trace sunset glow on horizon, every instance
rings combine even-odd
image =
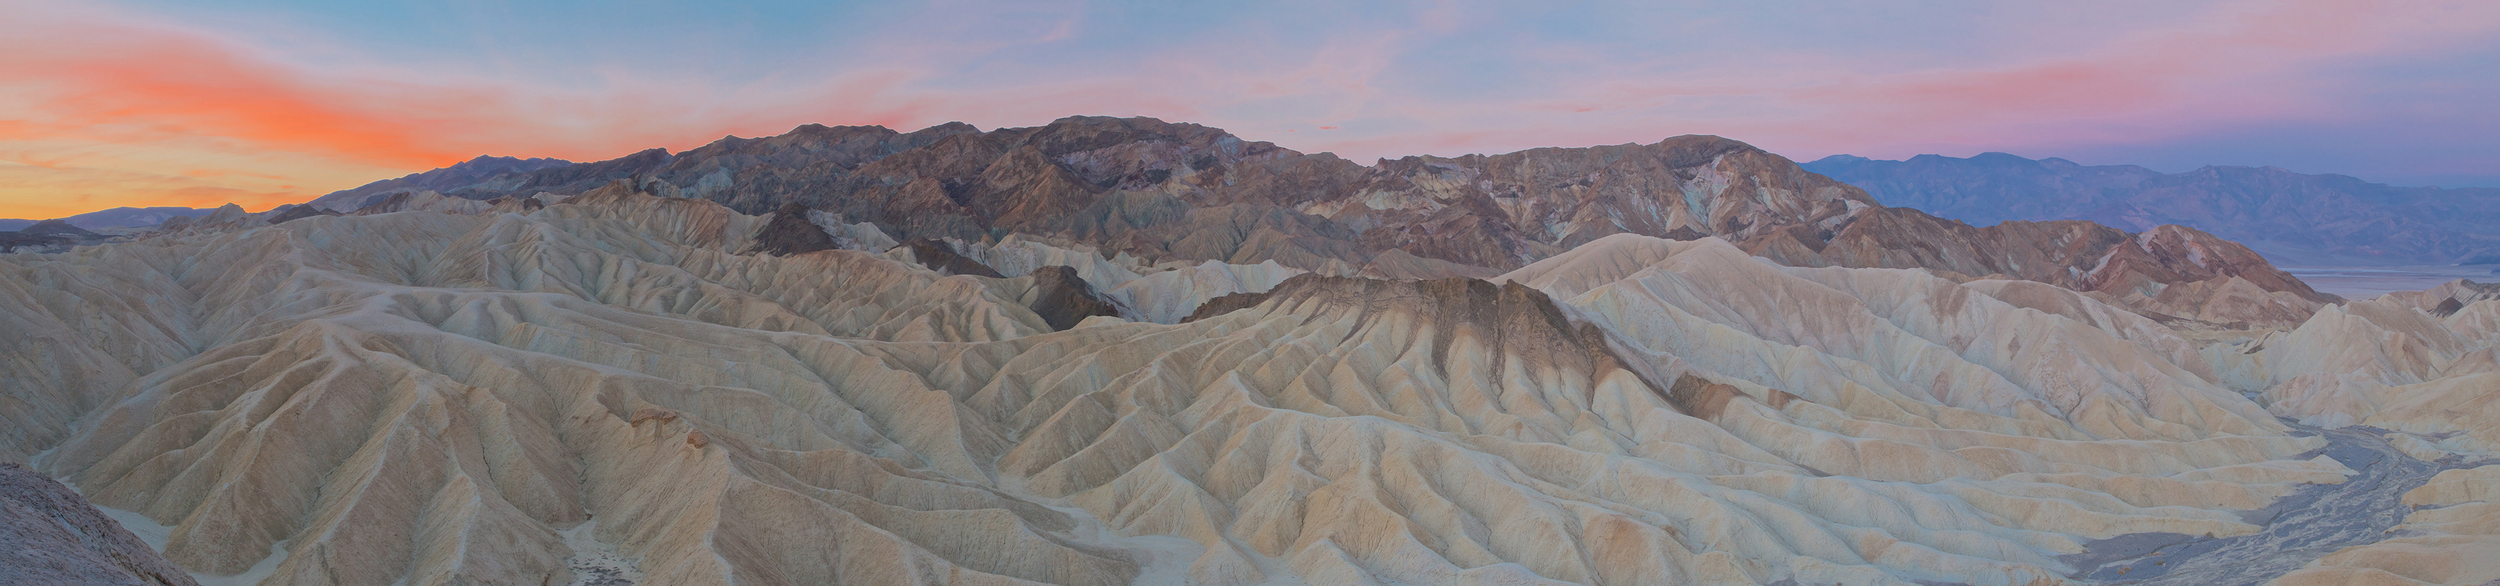
[[[1332,151],[1351,160],[1654,141],[1677,134],[1722,134],[1801,161],[1842,153],[1881,158],[1994,151],[2177,171],[2209,164],[2268,165],[2404,185],[2499,186],[2500,3],[2241,0],[2059,4],[1931,3],[1911,8],[1876,2],[1627,4],[1287,3],[1178,9],[1159,3],[1082,2],[692,5],[467,1],[352,8],[286,0],[234,2],[0,0],[0,196],[0,218],[49,218],[121,206],[206,207],[231,202],[255,211],[483,155],[602,160],[657,146],[680,152],[726,136],[776,135],[801,124],[878,125],[905,131],[957,120],[986,129],[1037,125],[1068,115],[1149,116],[1216,127],[1304,152]]]

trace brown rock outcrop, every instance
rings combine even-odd
[[[1047,266],[1037,269],[1028,275],[1034,281],[1028,308],[1043,319],[1055,331],[1064,331],[1093,316],[1106,316],[1119,317],[1121,313],[1115,304],[1106,300],[1072,268],[1065,266]]]
[[[758,252],[779,255],[788,255],[839,248],[831,235],[807,217],[807,208],[794,202],[783,206],[774,212],[756,235],[756,244],[746,252],[753,253]]]
[[[896,247],[909,250],[914,261],[931,270],[947,275],[972,275],[996,278],[1005,277],[990,267],[957,253],[946,243],[923,238],[914,238],[903,242]]]
[[[1188,315],[1179,320],[1179,323],[1187,323],[1256,306],[1264,302],[1267,298],[1268,292],[1243,292],[1214,297],[1201,304]]]
[[[269,217],[265,222],[275,224],[301,219],[319,216],[335,216],[340,214],[334,211],[326,210],[310,205],[298,205],[292,206]]]

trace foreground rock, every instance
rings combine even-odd
[[[2256,392],[2273,413],[2324,427],[2384,430],[2382,439],[2405,459],[2434,462],[2438,469],[2481,465],[2473,470],[2445,470],[2402,497],[2403,507],[2379,513],[2392,528],[2384,540],[2336,551],[2283,578],[2284,584],[2484,584],[2500,578],[2500,528],[2493,525],[2500,512],[2493,504],[2500,468],[2487,465],[2500,460],[2500,305],[2487,286],[2461,280],[2419,292],[2401,292],[2324,309],[2295,329],[2205,349],[2225,383]]]
[[[0,462],[0,582],[29,585],[72,585],[197,586],[192,577],[165,560],[117,522],[103,514],[66,486],[16,463]]]
[[[2360,557],[2346,551],[2398,547],[2407,541],[2393,539],[2406,510],[2425,503],[2411,495],[2457,462],[2427,462],[2411,456],[2382,437],[2383,430],[2355,427],[2335,430],[2309,430],[2328,439],[2331,445],[2320,454],[2361,472],[2338,484],[2313,486],[2244,515],[2248,521],[2266,527],[2257,534],[2226,537],[2142,533],[2088,544],[2089,552],[2069,558],[2085,567],[2086,578],[2133,584],[2195,586],[2219,584],[2351,584],[2352,573],[2301,570]],[[2485,578],[2456,583],[2479,585],[2500,574],[2488,572]],[[2448,556],[2471,556],[2475,551],[2449,548]],[[2335,580],[2320,582],[2322,576],[2339,576]]]

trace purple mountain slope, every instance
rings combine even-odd
[[[2500,253],[2500,188],[2395,187],[2340,175],[2298,173],[2274,167],[2210,166],[2182,173],[2167,174],[2133,165],[2087,166],[2056,158],[2035,160],[2003,153],[1986,153],[1967,159],[1924,154],[1902,162],[1836,155],[1805,164],[1805,168],[1860,187],[1886,205],[1908,207],[1984,225],[2009,220],[2089,220],[2136,232],[2163,224],[2187,225],[2246,245],[2278,263],[2299,266],[2437,264],[2458,262]]]

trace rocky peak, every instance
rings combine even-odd
[[[2162,225],[2138,234],[2131,240],[2132,246],[2115,246],[2086,278],[2082,288],[2089,290],[2106,290],[2129,272],[2140,273],[2144,282],[2171,283],[2227,278],[2245,279],[2269,291],[2290,292],[2312,301],[2327,302],[2336,298],[2315,291],[2304,283],[2271,265],[2249,248],[2185,226]]]
[[[79,237],[95,237],[99,235],[91,231],[73,225],[64,219],[46,219],[18,231],[21,233],[31,235],[49,235]]]
[[[833,236],[808,217],[809,208],[792,201],[775,211],[756,235],[756,243],[746,252],[779,255],[790,255],[838,248]]]

